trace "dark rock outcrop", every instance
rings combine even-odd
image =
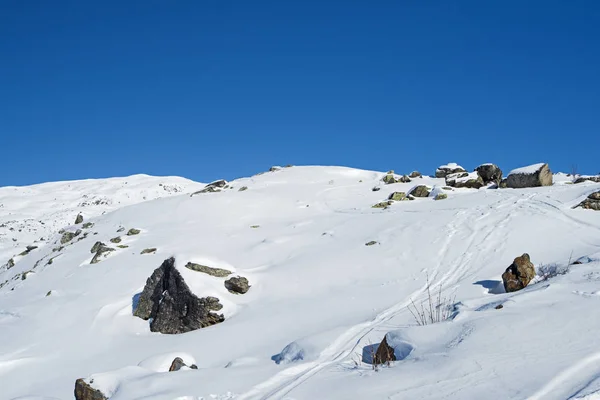
[[[138,317],[147,320],[151,319],[150,328],[151,332],[160,332],[166,334],[176,334],[183,333],[217,324],[224,321],[224,316],[210,312],[216,308],[214,298],[199,298],[192,293],[180,274],[175,267],[175,258],[169,258],[158,268],[152,274],[148,279],[133,314]]]
[[[157,250],[157,248],[146,248],[140,252],[141,255],[146,254],[152,254],[156,252]]]
[[[421,173],[417,171],[414,171],[409,174],[409,178],[418,178],[422,177],[422,174]]]
[[[389,195],[388,200],[399,201],[401,201],[408,200],[408,199],[405,192],[394,192]]]
[[[91,387],[91,385],[87,383],[84,379],[77,379],[75,385],[75,389],[74,394],[76,400],[108,400],[108,398],[100,391]]]
[[[600,191],[592,193],[585,199],[585,200],[578,204],[575,208],[580,207],[586,209],[588,209],[600,211]]]
[[[464,168],[459,165],[455,163],[448,163],[450,164],[440,166],[436,169],[435,176],[437,178],[444,178],[448,175],[467,171]]]
[[[129,229],[126,235],[128,236],[132,236],[137,235],[141,232],[140,230],[135,228],[130,228],[132,229]]]
[[[61,244],[65,244],[69,242],[74,239],[74,238],[80,234],[81,234],[81,230],[77,228],[76,232],[68,232],[68,231],[63,233],[61,239]]]
[[[75,221],[76,226],[77,224],[81,224],[83,221],[83,216],[80,214],[78,214]]]
[[[373,208],[378,208],[387,209],[391,204],[392,206],[393,202],[392,200],[387,200],[389,201],[386,201],[374,204],[372,207]]]
[[[465,172],[464,173],[460,173],[452,174],[446,176],[446,185],[451,187],[460,188],[467,188],[478,189],[484,186],[484,182],[482,178],[475,172],[470,174]]]
[[[489,163],[483,164],[474,169],[482,179],[485,184],[494,183],[499,184],[502,179],[503,172],[497,165]]]
[[[250,286],[248,282],[247,278],[238,276],[239,277],[233,277],[229,279],[224,282],[225,288],[230,292],[236,294],[244,294],[249,291]]]
[[[521,168],[511,171],[511,172],[506,179],[506,187],[511,188],[523,188],[545,186],[551,186],[553,182],[553,178],[551,170],[549,168],[548,164],[538,164],[527,167]]]
[[[180,357],[176,357],[173,361],[169,369],[169,372],[179,371],[182,367],[187,367],[191,369],[198,369],[198,367],[194,364],[188,366]]]
[[[521,256],[515,258],[513,262],[502,275],[503,284],[506,292],[512,292],[520,290],[526,287],[535,276],[535,269],[530,260],[530,256],[526,253]]]
[[[583,176],[585,177],[580,177],[576,178],[574,182],[572,183],[577,184],[582,183],[588,181],[598,183],[600,183],[600,176]]]
[[[111,237],[110,242],[113,243],[117,244],[121,242],[123,240],[118,236],[113,238],[112,239]]]
[[[95,264],[101,261],[102,258],[106,257],[109,253],[114,251],[114,249],[109,247],[104,244],[100,242],[95,242],[97,243],[93,246],[92,250],[95,250],[95,254],[90,263],[91,264]]]
[[[87,222],[82,225],[83,230],[84,229],[88,229],[94,226],[94,223],[90,222]]]
[[[225,277],[231,275],[231,271],[225,269],[217,268],[210,267],[199,264],[189,262],[184,266],[187,268],[194,271],[205,273],[212,276],[219,277]]]
[[[223,180],[218,180],[213,182],[206,185],[202,190],[193,193],[189,196],[191,197],[198,194],[207,193],[220,192],[221,190],[227,186],[227,181]]]
[[[395,358],[394,350],[387,342],[387,335],[386,335],[378,347],[375,356],[373,360],[373,365],[383,364],[387,364],[393,361],[396,361],[396,356]]]

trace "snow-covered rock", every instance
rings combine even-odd
[[[437,168],[435,173],[435,177],[438,178],[445,178],[447,175],[456,173],[465,172],[467,171],[461,166],[455,163],[447,163],[449,164],[442,165]]]
[[[539,163],[528,166],[515,169],[509,173],[506,179],[506,186],[509,188],[523,188],[545,186],[551,186],[553,182],[553,178],[552,174],[547,163]]]

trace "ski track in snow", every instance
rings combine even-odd
[[[287,368],[266,381],[255,386],[245,393],[238,396],[239,400],[253,400],[280,399],[321,371],[326,368],[342,362],[352,355],[365,337],[381,325],[391,320],[410,305],[413,300],[418,298],[426,293],[427,284],[406,298],[377,315],[373,320],[354,326],[339,337],[321,353],[317,361]],[[490,212],[481,213],[481,209],[477,209],[469,214],[466,210],[460,210],[456,213],[452,222],[447,225],[448,235],[439,252],[439,263],[430,274],[431,288],[443,284],[448,288],[461,282],[466,276],[468,272],[468,266],[473,256],[473,251],[468,249],[476,249],[478,253],[486,253],[485,243],[497,243],[489,240],[494,233],[502,231],[497,227],[507,225],[511,218],[511,213],[502,213],[492,220],[488,220]],[[461,256],[449,262],[446,257],[460,228],[466,222],[470,233],[466,241],[459,239],[465,249]],[[514,200],[509,199],[495,203],[497,209],[502,209]],[[438,279],[442,265],[454,266]],[[484,225],[468,223],[468,218],[474,216],[474,222],[486,221]],[[482,238],[475,244],[477,236]]]

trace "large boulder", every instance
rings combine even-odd
[[[523,255],[515,258],[513,262],[505,271],[502,275],[503,284],[506,292],[512,292],[520,290],[526,287],[535,276],[535,269],[530,260],[530,256],[525,252]]]
[[[419,185],[415,187],[409,192],[409,195],[416,197],[428,197],[431,191],[427,186],[423,185]]]
[[[224,321],[224,315],[212,313],[210,309],[215,309],[214,299],[200,298],[193,294],[179,272],[175,267],[175,258],[169,258],[158,268],[154,271],[152,275],[147,281],[133,314],[138,317],[147,320],[151,319],[150,326],[151,332],[160,332],[166,334],[178,334],[210,326]]]
[[[549,168],[548,164],[544,163],[540,163],[516,169],[510,172],[506,179],[506,187],[511,188],[523,188],[545,186],[551,186],[553,182],[553,178],[551,170]]]
[[[466,170],[461,166],[455,163],[447,163],[449,164],[439,166],[436,170],[435,175],[436,178],[445,178],[447,175],[462,172],[466,172]]]
[[[74,395],[76,400],[109,400],[100,390],[94,388],[88,383],[83,379],[77,379],[75,385]]]
[[[599,191],[592,193],[583,201],[576,206],[574,207],[582,207],[580,208],[595,210],[600,211],[600,191]]]
[[[409,174],[409,178],[422,178],[422,174],[421,173],[417,171],[414,171]]]
[[[463,172],[452,174],[446,176],[446,185],[451,187],[460,188],[469,188],[478,189],[484,186],[484,182],[477,172],[469,173]]]
[[[234,294],[245,294],[249,290],[250,286],[247,278],[238,276],[239,277],[233,277],[229,279],[224,282],[225,288],[230,292]]]
[[[502,179],[503,172],[497,165],[488,163],[478,166],[475,170],[482,179],[485,184],[494,183],[499,184]]]

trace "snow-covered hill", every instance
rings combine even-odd
[[[83,377],[113,400],[150,399],[539,399],[600,398],[600,319],[596,317],[600,300],[600,212],[571,208],[600,188],[599,183],[587,182],[574,185],[562,174],[553,186],[524,189],[444,189],[445,179],[415,178],[409,183],[382,184],[383,173],[338,167],[292,167],[230,182],[230,188],[217,193],[182,194],[87,215],[79,207],[81,192],[72,199],[46,238],[49,244],[18,258],[12,268],[0,273],[0,283],[8,281],[0,291],[0,398],[72,399],[75,381]],[[131,314],[149,275],[172,255],[177,269],[195,294],[219,298],[225,322],[184,334],[170,335],[150,332],[149,323]],[[554,266],[567,273],[545,280],[538,277],[524,290],[504,294],[500,276],[514,259],[527,252],[538,270]],[[443,297],[452,298],[452,319],[419,327],[408,307],[426,299],[428,280],[436,293],[441,284]],[[226,269],[249,280],[250,290],[244,295],[229,293],[222,279],[183,267],[189,262]],[[399,360],[375,370],[361,360],[386,334]],[[434,189],[430,197],[395,202],[385,209],[371,208],[394,192],[405,192],[422,183]],[[71,223],[79,210],[94,227],[67,226],[65,232],[82,232],[62,245],[58,228]],[[94,265],[90,249],[99,240],[115,249]],[[166,372],[176,355],[199,369]],[[38,218],[33,196],[23,201],[19,213]],[[448,198],[436,201],[432,195],[446,192]],[[582,261],[566,271],[569,259]],[[132,227],[141,233],[127,236]]]
[[[136,175],[122,178],[96,179],[48,183],[21,187],[0,187],[0,265],[5,264],[9,258],[24,251],[27,246],[43,246],[50,235],[62,228],[73,223],[80,212],[86,220],[127,205],[197,190],[202,184],[179,177],[156,177],[145,175]]]

